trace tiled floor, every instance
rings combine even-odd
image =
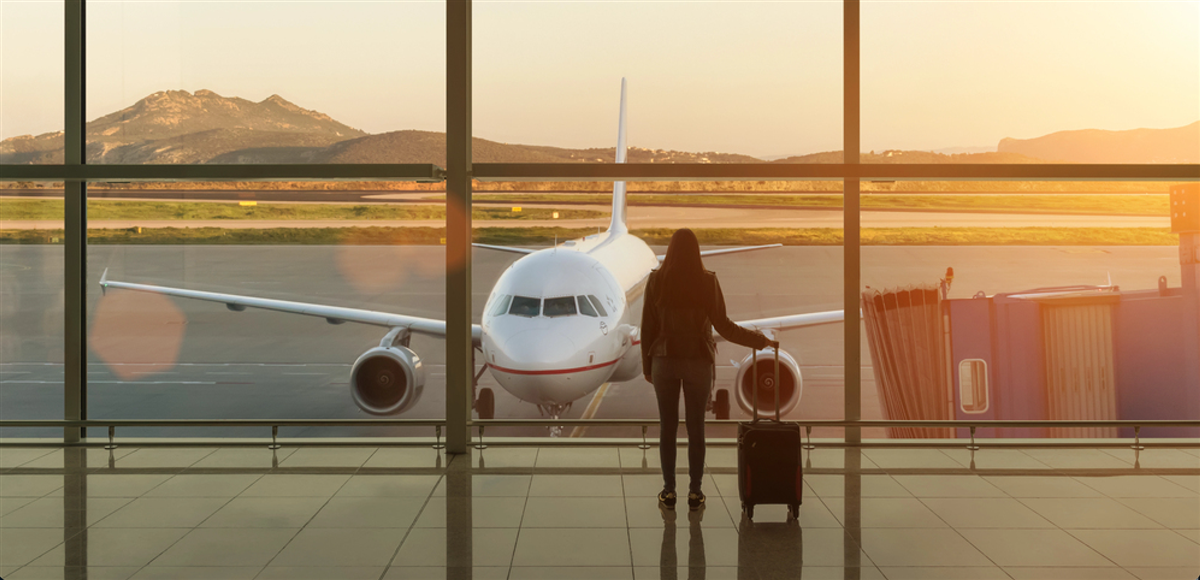
[[[710,500],[702,511],[660,511],[653,496],[662,485],[655,454],[629,448],[496,448],[451,458],[423,448],[175,449],[122,447],[115,452],[0,447],[0,576],[4,578],[349,579],[497,578],[514,579],[773,578],[838,579],[1192,579],[1200,575],[1200,457],[1193,448],[1133,450],[1120,449],[932,449],[817,449],[807,455],[805,498],[799,522],[787,522],[783,507],[759,506],[754,523],[743,518],[737,494],[736,457],[729,448],[711,448],[705,485]]]

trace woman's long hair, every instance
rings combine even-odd
[[[663,263],[659,269],[659,275],[661,287],[658,293],[658,305],[697,307],[705,306],[709,300],[712,293],[706,282],[706,271],[702,262],[698,240],[693,231],[683,227],[673,234]]]

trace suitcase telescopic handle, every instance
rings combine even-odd
[[[781,422],[780,403],[780,399],[779,390],[781,385],[781,381],[779,365],[779,348],[775,345],[774,350],[774,389],[775,417],[775,422]],[[757,358],[757,349],[752,349],[752,377],[753,391],[752,396],[753,418],[753,422],[758,422],[760,419],[758,411],[758,394],[759,390]]]
[[[776,422],[781,422],[780,405],[780,390],[782,381],[781,380],[779,362],[779,352],[777,342],[774,351],[774,382],[775,408]]]

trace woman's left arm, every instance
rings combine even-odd
[[[656,304],[657,300],[657,286],[655,282],[656,277],[652,274],[649,278],[644,298],[640,336],[640,345],[642,360],[643,374],[647,381],[651,381],[652,371],[652,358],[650,354],[651,348],[658,334],[659,324]]]

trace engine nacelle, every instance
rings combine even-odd
[[[372,348],[359,357],[353,365],[350,380],[352,395],[357,406],[364,411],[373,415],[395,415],[411,407],[420,397],[425,381],[425,372],[419,356],[411,350],[402,346]]]
[[[779,369],[781,377],[777,381],[774,371],[774,349],[767,349],[758,352],[757,358],[758,374],[758,408],[760,416],[774,417],[776,389],[779,389],[780,415],[784,416],[796,407],[802,395],[803,381],[798,364],[792,356],[785,351],[779,350]],[[754,390],[752,366],[753,355],[747,355],[739,366],[734,390],[738,405],[748,414],[753,414],[753,404]]]

